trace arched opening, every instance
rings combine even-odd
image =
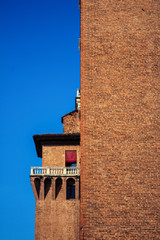
[[[51,187],[51,179],[47,178],[46,178],[44,182],[44,197],[45,199]]]
[[[66,193],[67,197],[66,195],[67,199],[75,199],[75,180],[73,178],[69,178],[68,180],[67,178],[67,195]]]
[[[38,198],[39,198],[40,190],[40,179],[39,178],[35,178],[34,181],[35,186]]]
[[[57,198],[60,191],[62,187],[62,179],[60,177],[56,179],[56,188],[55,197]]]

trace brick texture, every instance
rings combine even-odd
[[[60,178],[57,176],[49,176],[31,176],[31,183],[34,194],[36,201],[35,224],[35,240],[53,240],[51,239],[60,240],[75,240],[79,239],[80,229],[80,217],[79,182],[79,177],[71,177],[63,176]],[[49,144],[50,146],[42,145],[42,167],[65,167],[65,150],[77,150],[77,166],[80,167],[80,146],[76,145],[72,146],[71,145],[63,146],[53,146]],[[73,178],[75,182],[75,199],[67,199],[67,179]],[[59,186],[61,187],[56,187],[58,184],[58,180],[61,180],[62,182]]]
[[[63,132],[64,134],[73,133],[80,133],[80,112],[77,110],[74,111],[68,114],[63,117]]]
[[[127,0],[116,1],[96,0],[81,0],[81,229],[81,240],[90,239],[104,240],[117,239],[131,239],[135,240],[154,239],[160,239],[160,203],[159,199],[160,187],[160,179],[159,138],[160,134],[159,127],[159,75],[160,33],[159,24],[160,0],[137,0],[133,1]]]
[[[79,239],[80,214],[80,204],[78,199],[74,199],[66,200],[66,179],[62,177],[62,187],[57,198],[53,200],[53,191],[55,191],[55,181],[51,186],[45,198],[44,192],[41,192],[40,197],[40,198],[36,200],[36,206],[35,229],[35,240],[75,240]],[[41,191],[44,186],[42,184],[43,179],[41,179]]]
[[[72,200],[67,202],[67,200],[65,201],[58,202],[56,201],[52,201],[48,202],[44,201],[37,201],[36,204],[36,225],[35,230],[36,234],[35,239],[38,240],[54,240],[52,239],[61,240],[76,240],[80,237],[78,237],[79,225],[79,220],[78,216],[79,212],[79,201]]]
[[[77,167],[81,166],[80,165],[80,146],[42,146],[42,166],[45,167],[65,167],[65,150],[76,150],[77,152]]]

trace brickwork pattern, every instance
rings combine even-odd
[[[74,111],[74,112],[63,117],[63,132],[64,134],[73,133],[80,133],[80,112],[78,111]]]
[[[68,200],[64,201],[47,201],[49,202],[43,201],[37,201],[36,204],[36,225],[35,230],[36,234],[35,236],[35,240],[54,240],[52,239],[59,240],[75,240],[79,239],[79,224],[80,226],[79,219],[79,211],[80,213],[79,206],[79,201],[75,200]]]
[[[79,179],[73,178],[75,180],[76,194],[76,198],[72,199],[66,200],[66,182],[68,178],[62,176],[62,187],[57,197],[55,195],[56,182],[57,176],[51,180],[51,184],[46,196],[45,195],[45,181],[47,178],[40,179],[41,184],[40,189],[40,194],[38,199],[36,196],[36,205],[35,228],[35,240],[75,240],[79,239],[80,213],[79,189]],[[37,177],[32,177],[31,182],[33,189],[35,197],[36,195],[36,191],[34,187],[34,179]]]
[[[65,167],[65,150],[76,150],[77,152],[77,167],[81,166],[80,165],[80,146],[42,146],[42,158],[43,156],[42,162],[42,166],[45,167]]]
[[[160,5],[160,0],[111,1],[101,0],[81,0],[81,229],[81,240],[94,239],[98,240],[109,239],[130,239],[137,240],[160,239],[160,206],[159,195],[160,191],[159,142],[160,131],[158,126],[160,113],[159,108],[159,77],[160,31],[159,27]]]

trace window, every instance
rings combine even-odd
[[[75,199],[75,180],[73,178],[69,178],[68,180],[67,178],[67,199]]]
[[[76,150],[66,150],[65,153],[65,159],[66,167],[73,167],[71,166],[76,167],[77,161],[77,155]]]

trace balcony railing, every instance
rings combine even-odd
[[[31,172],[30,176],[80,176],[80,168],[76,167],[31,167]]]

